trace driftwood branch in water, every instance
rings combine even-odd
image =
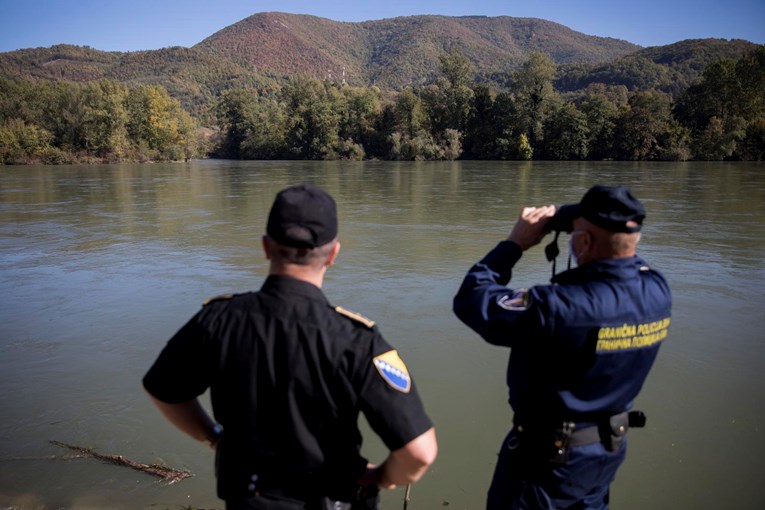
[[[79,453],[74,456],[63,456],[59,458],[82,458],[91,457],[106,462],[131,468],[161,478],[160,482],[170,485],[194,475],[186,470],[178,470],[162,464],[145,464],[136,462],[119,455],[107,455],[101,454],[89,448],[72,445],[51,439],[50,443],[60,447],[69,449]]]

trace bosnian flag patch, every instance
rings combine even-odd
[[[391,387],[404,393],[408,393],[411,388],[411,378],[403,361],[398,354],[396,350],[391,350],[374,358],[373,362],[383,380]]]
[[[519,289],[511,295],[505,295],[498,298],[497,303],[499,306],[507,310],[514,311],[522,311],[527,309],[530,301],[529,293],[527,289]]]

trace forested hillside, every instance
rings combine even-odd
[[[82,83],[105,79],[118,81],[126,85],[160,85],[168,91],[171,96],[179,100],[187,111],[204,122],[213,123],[215,118],[208,115],[211,105],[223,91],[237,87],[257,87],[262,89],[276,86],[276,80],[266,73],[248,70],[233,62],[216,57],[205,51],[192,48],[172,47],[158,50],[131,52],[104,52],[89,48],[66,45],[59,45],[48,48],[39,48],[0,53],[0,76],[9,79],[26,79],[48,81],[68,81]]]
[[[741,40],[702,39],[704,40],[687,40],[664,46],[646,48],[608,63],[595,65],[572,64],[560,68],[555,84],[557,89],[563,92],[581,90],[594,83],[600,83],[610,85],[624,85],[629,91],[656,90],[669,93],[676,97],[688,87],[697,82],[706,68],[711,64],[724,59],[737,59],[747,51],[755,49],[758,45]]]
[[[643,50],[623,41],[586,36],[542,19],[418,16],[360,23],[340,23],[316,17],[270,13],[253,16],[216,33],[194,47],[120,53],[66,45],[0,53],[0,163],[148,160],[173,160],[210,155],[230,158],[367,159],[627,159],[631,160],[764,159],[765,148],[765,48],[745,41],[691,40]]]
[[[205,116],[214,101],[223,91],[242,86],[266,87],[275,85],[276,80],[287,76],[302,75],[360,86],[374,85],[384,89],[431,82],[438,74],[438,55],[457,48],[472,61],[476,73],[501,73],[518,67],[533,50],[547,53],[557,63],[605,63],[639,49],[637,45],[613,39],[589,36],[545,20],[504,17],[493,18],[473,17],[415,16],[357,23],[342,23],[312,16],[277,13],[264,13],[251,16],[212,35],[192,48],[173,47],[156,50],[120,53],[66,45],[0,53],[0,77],[84,82],[110,78],[126,84],[160,84],[202,122],[211,122]]]
[[[403,17],[358,23],[342,23],[312,16],[262,12],[226,28],[204,40],[196,46],[250,68],[268,70],[284,75],[300,74],[321,79],[327,78],[331,74],[340,79],[344,68],[347,83],[359,86],[374,84],[382,88],[421,84],[432,81],[438,73],[437,59],[439,54],[458,48],[471,61],[477,70],[503,70],[519,66],[532,51],[547,53],[556,63],[604,63],[638,50],[639,46],[621,40],[589,36],[552,22],[533,18],[417,16]]]
[[[129,87],[114,81],[102,80],[82,84],[73,82],[13,81],[0,78],[0,163],[44,162],[53,164],[83,162],[101,162],[165,160],[181,160],[205,155],[204,140],[197,123],[165,89],[158,85],[144,85]]]
[[[501,89],[508,88],[510,75],[534,52],[546,53],[558,66],[555,88],[563,93],[581,90],[593,83],[625,86],[630,90],[658,90],[676,95],[695,82],[708,63],[727,58],[737,58],[756,45],[745,41],[702,40],[682,41],[672,45],[643,49],[626,41],[585,35],[548,21],[530,18],[414,16],[355,23],[342,23],[312,16],[277,13],[264,13],[251,16],[210,36],[192,48],[175,47],[135,52],[104,52],[93,48],[62,45],[0,53],[0,76],[11,79],[58,80],[85,82],[103,79],[115,80],[127,85],[161,85],[203,124],[212,125],[214,120],[211,110],[221,93],[232,88],[255,87],[260,90],[275,89],[285,77],[299,75],[358,86],[376,86],[384,90],[431,83],[439,74],[438,56],[457,49],[470,60],[476,81]]]

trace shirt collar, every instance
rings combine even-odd
[[[636,277],[640,271],[644,270],[648,267],[644,260],[636,256],[616,259],[606,259],[590,262],[581,266],[562,272],[553,277],[551,282],[560,284],[579,283],[584,281],[614,279],[624,279]]]
[[[311,283],[299,279],[284,275],[269,275],[263,284],[260,290],[266,292],[271,291],[281,293],[287,293],[293,295],[299,295],[309,299],[323,302],[328,304],[328,300],[320,288]]]

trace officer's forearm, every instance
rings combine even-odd
[[[523,252],[520,246],[512,241],[505,241],[500,243],[482,259],[470,269],[453,300],[453,311],[459,319],[489,343],[512,348],[518,338],[528,338],[530,331],[535,331],[541,324],[544,313],[540,311],[538,304],[532,303],[532,292],[525,289],[512,289],[507,286],[512,275],[513,268],[520,259]]]
[[[382,488],[391,489],[397,486],[416,482],[422,477],[435,460],[438,450],[434,427],[430,429],[411,441],[401,448],[391,452],[386,460],[377,468],[377,484]]]
[[[197,399],[192,400],[180,403],[170,403],[164,402],[151,395],[150,396],[153,402],[166,418],[176,427],[188,435],[200,441],[207,442],[213,447],[217,439],[216,424],[201,405]]]
[[[477,295],[481,294],[491,287],[499,286],[504,287],[510,281],[512,274],[512,269],[522,256],[523,252],[519,245],[511,241],[502,241],[477,263],[471,267],[463,281],[456,297],[461,300],[472,300]]]
[[[489,341],[493,341],[488,337],[492,331],[487,330],[490,318],[490,308],[494,302],[495,297],[507,294],[508,290],[506,286],[511,277],[512,269],[521,257],[523,252],[517,244],[511,241],[505,241],[500,243],[481,260],[470,269],[453,300],[453,311],[458,318]]]

